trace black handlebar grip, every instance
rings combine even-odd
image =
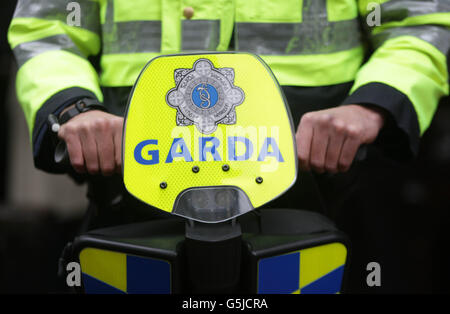
[[[368,153],[368,144],[362,144],[357,151],[356,156],[355,154],[354,162],[360,162],[364,161],[367,157]]]
[[[70,163],[70,159],[66,144],[64,141],[59,141],[56,147],[54,156],[54,160],[56,164],[66,167],[71,165]],[[364,144],[359,147],[355,156],[354,161],[356,163],[364,161],[367,157],[368,153],[368,144]]]

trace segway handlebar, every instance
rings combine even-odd
[[[59,140],[56,146],[54,154],[54,162],[58,165],[65,168],[71,166],[70,159],[66,144],[63,140]],[[362,162],[367,158],[368,152],[368,144],[364,144],[359,147],[354,159],[354,163]],[[51,130],[57,134],[59,129],[59,124],[57,128],[54,123]],[[54,129],[58,130],[55,132]],[[49,118],[49,122],[50,120],[52,118]]]

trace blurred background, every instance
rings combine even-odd
[[[363,236],[352,239],[353,249],[364,253],[366,259],[353,261],[354,272],[350,279],[355,282],[356,292],[395,293],[450,293],[448,282],[450,278],[449,236],[450,208],[450,103],[447,97],[441,103],[430,128],[424,135],[419,156],[414,162],[402,166],[388,177],[374,178],[373,186],[383,198],[374,199],[373,208],[354,212],[360,216],[358,221],[370,220],[376,228],[367,229],[364,224],[353,226],[350,231]],[[47,174],[34,169],[29,138],[24,116],[16,98],[15,83],[16,65],[7,42],[6,34],[16,1],[2,1],[0,13],[0,113],[2,119],[0,126],[0,293],[45,293],[66,292],[64,282],[57,278],[57,262],[64,245],[75,235],[83,214],[87,206],[85,186],[78,186],[67,177]],[[365,265],[371,261],[379,262],[382,268],[382,286],[374,288],[365,287],[366,270]],[[390,243],[377,247],[368,247],[365,243],[374,243],[373,237],[378,237],[378,243]]]
[[[15,83],[16,64],[7,41],[7,30],[15,8],[16,1],[2,1],[0,9],[0,116],[3,120],[0,124],[0,293],[40,293],[65,291],[65,285],[56,276],[58,259],[65,244],[74,236],[87,205],[84,186],[78,186],[66,176],[47,174],[34,168],[28,130],[23,112],[16,98]]]

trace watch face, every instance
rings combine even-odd
[[[76,107],[80,113],[83,112],[88,111],[89,109],[86,104],[84,99],[81,100],[80,100],[76,103]]]
[[[84,112],[91,110],[100,110],[105,111],[105,107],[99,102],[96,100],[88,98],[85,98],[78,101],[77,102],[75,106],[79,112],[79,113]]]

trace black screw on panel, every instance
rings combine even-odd
[[[160,184],[160,188],[163,189],[167,188],[167,183],[165,182],[161,182]]]
[[[230,167],[228,164],[224,164],[222,167],[222,170],[226,172],[227,171],[229,171]]]
[[[194,166],[193,165],[192,170],[194,173],[198,173],[200,169],[199,168],[198,166]]]
[[[261,184],[263,182],[263,178],[261,177],[257,177],[255,181],[257,182],[255,183]]]

